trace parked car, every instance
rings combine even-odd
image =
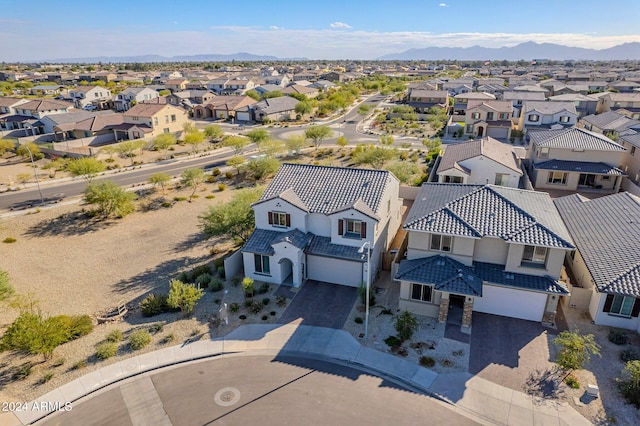
[[[95,105],[90,104],[83,107],[83,109],[87,111],[94,111],[98,109]]]

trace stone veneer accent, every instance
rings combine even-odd
[[[447,320],[449,308],[449,299],[441,298],[439,310],[438,319],[439,323],[445,323]]]
[[[550,312],[545,312],[542,319],[542,323],[551,325],[555,324],[555,322],[556,312],[554,311]]]
[[[473,298],[465,298],[465,301],[463,307],[463,312],[461,326],[464,327],[470,327],[471,325],[472,320],[473,304]]]

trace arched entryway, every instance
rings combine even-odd
[[[482,137],[484,134],[484,127],[480,126],[478,128],[477,135],[478,137]]]
[[[282,284],[290,285],[294,285],[294,275],[295,269],[293,263],[290,259],[286,258],[282,258],[279,262],[281,275],[282,279]]]

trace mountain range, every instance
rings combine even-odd
[[[140,63],[163,62],[218,62],[241,61],[283,61],[287,60],[298,61],[308,60],[305,58],[280,58],[273,56],[259,55],[243,52],[229,54],[208,54],[184,55],[168,57],[159,55],[148,55],[112,57],[107,56],[76,58],[60,58],[43,61],[36,61],[36,62],[59,63]]]
[[[417,49],[410,49],[402,52],[388,54],[375,59],[382,60],[505,60],[512,61],[537,59],[558,60],[591,60],[598,61],[621,60],[640,60],[640,43],[636,42],[625,43],[604,49],[596,49],[572,47],[550,43],[525,42],[511,47],[489,48],[478,46],[474,46],[466,48],[454,47],[432,47]]]

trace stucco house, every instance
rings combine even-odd
[[[414,89],[410,89],[406,99],[406,104],[414,108],[416,112],[423,113],[427,113],[429,109],[436,106],[449,110],[449,92],[446,90],[429,90],[418,88]]]
[[[223,95],[214,97],[207,103],[202,105],[198,105],[193,108],[193,114],[195,118],[212,118],[219,119],[236,118],[242,121],[250,121],[251,117],[247,109],[247,107],[256,103],[256,100],[247,96],[229,96]]]
[[[130,87],[117,94],[115,101],[114,100],[116,111],[126,111],[130,108],[132,103],[139,103],[158,98],[159,96],[158,92],[146,87]]]
[[[123,124],[117,127],[117,139],[135,139],[143,137],[154,137],[163,133],[175,133],[183,130],[183,124],[188,121],[186,110],[167,104],[161,104],[141,103],[134,106],[123,114]],[[143,134],[139,131],[142,130]]]
[[[528,131],[535,128],[540,128],[559,129],[576,125],[578,114],[575,105],[571,102],[526,101],[518,122],[518,129],[522,131]]]
[[[470,185],[427,183],[422,186],[403,227],[408,233],[406,259],[401,261],[394,278],[401,283],[399,305],[401,309],[436,318],[441,322],[446,322],[451,308],[457,307],[462,314],[462,331],[471,326],[472,311],[553,324],[559,299],[570,294],[567,289],[559,280],[565,254],[574,249],[571,238],[547,193],[490,185]]]
[[[481,101],[488,102],[486,101],[496,100],[495,95],[479,92],[472,92],[468,93],[462,93],[454,96],[453,114],[459,116],[465,116],[465,115],[469,101]]]
[[[492,183],[496,185],[507,186],[517,188],[523,173],[520,167],[520,163],[511,145],[504,144],[490,137],[485,137],[481,139],[447,145],[436,171],[439,183],[456,183],[483,184]]]
[[[502,101],[492,100],[488,101],[476,100],[469,100],[467,106],[464,120],[465,122],[464,135],[478,137],[489,136],[495,138],[507,139],[510,137],[512,124],[511,120],[512,114],[512,106],[510,101]]]
[[[525,102],[530,101],[545,101],[545,94],[541,92],[512,91],[507,91],[502,94],[503,100],[512,102],[512,109],[513,107],[512,116],[514,118],[519,118],[520,114]]]
[[[69,95],[76,108],[82,108],[91,104],[98,105],[103,103],[112,99],[112,96],[110,90],[106,88],[98,86],[79,86],[68,91]]]
[[[550,102],[572,102],[575,107],[579,117],[582,117],[593,114],[595,114],[598,101],[597,97],[589,95],[577,94],[562,94],[564,95],[550,96],[549,99]]]
[[[294,164],[284,164],[266,189],[260,200],[253,205],[256,229],[242,248],[245,275],[256,280],[279,284],[286,283],[298,286],[308,279],[356,287],[366,281],[367,273],[373,278],[380,268],[382,253],[388,249],[401,222],[401,211],[402,201],[399,197],[399,181],[389,171]],[[367,253],[369,249],[371,269],[367,271]]]
[[[625,148],[603,135],[580,128],[573,127],[561,130],[542,130],[529,132],[530,143],[527,152],[527,158],[529,174],[533,185],[536,189],[551,189],[571,191],[575,191],[588,189],[614,192],[618,191],[625,173],[617,166],[621,164]]]
[[[600,96],[597,106],[596,112],[600,113],[612,110],[614,111],[622,108],[636,110],[640,108],[640,92],[634,92],[630,93],[606,93]]]
[[[623,156],[621,167],[627,176],[627,180],[623,181],[622,188],[631,192],[637,195],[640,195],[640,133],[633,131],[632,133],[621,136],[618,141],[626,150]],[[633,188],[628,187],[631,184]]]
[[[610,138],[617,139],[621,134],[625,134],[630,129],[636,129],[640,130],[640,120],[633,119],[614,111],[608,111],[603,113],[586,116],[581,118],[578,125],[588,130],[600,133]]]
[[[640,240],[640,199],[626,191],[591,200],[576,194],[556,199],[555,204],[575,243],[576,250],[566,257],[572,273],[573,285],[591,297],[587,299],[589,313],[595,324],[640,331],[640,252],[637,245]]]
[[[283,96],[281,97],[265,99],[254,104],[249,107],[252,114],[253,120],[261,122],[270,121],[287,121],[296,118],[295,106],[301,101],[289,96]]]

